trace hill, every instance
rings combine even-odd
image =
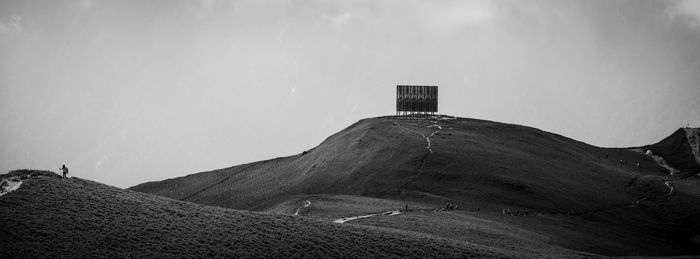
[[[484,246],[402,231],[352,225],[338,225],[308,218],[238,211],[224,208],[205,206],[117,188],[78,178],[63,179],[49,171],[21,170],[0,176],[3,185],[0,200],[0,243],[3,247],[0,251],[1,258],[74,257],[272,257],[280,258],[297,257],[327,258],[336,257],[376,258],[396,257],[514,257],[513,254]],[[12,182],[12,188],[8,187],[8,182]]]
[[[432,125],[439,125],[429,121],[397,121],[389,117],[363,120],[332,136],[315,148],[298,155],[257,162],[168,180],[137,185],[130,189],[188,201],[231,208],[248,209],[258,206],[262,202],[291,194],[326,193],[360,195],[377,197],[394,196],[455,200],[479,198],[502,204],[565,212],[572,210],[591,210],[602,204],[634,200],[635,194],[618,192],[619,186],[624,186],[636,173],[663,174],[664,170],[642,155],[615,149],[601,149],[557,135],[522,126],[467,119],[439,121],[442,131]],[[629,164],[634,162],[642,163],[640,171]],[[431,146],[428,150],[426,137],[430,134]],[[560,191],[563,186],[567,187],[567,192]],[[567,193],[577,193],[575,198]],[[623,159],[627,164],[618,164]]]
[[[361,203],[366,212],[379,213],[402,203],[418,206],[422,214],[375,217],[353,221],[355,223],[436,235],[452,239],[477,241],[487,243],[497,239],[486,239],[473,233],[433,230],[450,226],[469,229],[465,222],[472,218],[512,227],[509,231],[523,231],[539,237],[539,243],[607,255],[679,255],[700,253],[700,198],[693,189],[697,177],[686,173],[683,178],[669,179],[668,171],[642,152],[626,149],[596,147],[568,138],[529,127],[488,121],[443,116],[432,120],[400,120],[394,117],[364,119],[331,136],[316,147],[300,154],[134,186],[129,189],[197,203],[230,208],[293,214],[306,198],[317,199],[316,204],[302,210],[312,217],[327,218],[342,214],[352,216],[360,212],[346,209]],[[426,212],[443,207],[446,203],[457,204],[463,209],[439,215]],[[678,181],[677,186],[691,186],[669,192],[673,185],[669,180]],[[382,202],[363,203],[358,200],[374,198]],[[352,198],[337,199],[336,205],[328,203],[339,195]],[[431,228],[415,224],[416,220],[425,221]],[[485,228],[496,236],[495,228]],[[519,242],[530,238],[514,237]],[[322,208],[318,201],[324,201],[327,206]],[[676,164],[676,159],[667,159],[669,163]],[[508,217],[516,214],[524,217]]]
[[[688,172],[700,173],[700,155],[698,151],[698,146],[700,142],[700,138],[697,136],[700,129],[688,128],[681,128],[674,132],[674,133],[655,144],[642,147],[646,150],[649,150],[665,159],[667,163],[679,171]]]

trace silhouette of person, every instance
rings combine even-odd
[[[62,164],[62,167],[60,169],[62,172],[63,178],[66,178],[67,174],[68,176],[69,171],[65,164]]]

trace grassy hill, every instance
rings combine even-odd
[[[695,136],[700,129],[678,129],[674,133],[655,144],[642,147],[646,150],[650,150],[655,154],[659,155],[665,159],[671,166],[681,171],[689,172],[700,173],[700,165],[689,142],[689,135],[694,134]]]
[[[617,204],[634,200],[637,195],[620,190],[634,177],[640,175],[662,175],[665,171],[652,160],[640,154],[623,150],[598,148],[557,135],[522,126],[468,119],[448,120],[438,122],[444,129],[431,137],[431,153],[426,148],[425,136],[436,132],[431,121],[397,121],[391,118],[375,118],[363,120],[332,136],[315,148],[299,155],[274,159],[134,186],[130,189],[188,201],[231,208],[248,209],[275,198],[292,194],[324,193],[362,195],[377,197],[405,197],[423,199],[434,197],[440,200],[478,199],[500,204],[555,211],[588,210],[599,208],[601,204]],[[641,164],[640,169],[632,165],[637,161]]]
[[[507,224],[542,237],[540,242],[572,249],[609,255],[675,255],[700,253],[697,240],[700,236],[700,199],[692,189],[696,176],[686,175],[678,185],[689,186],[669,194],[668,172],[655,161],[642,153],[624,149],[596,147],[558,135],[523,126],[471,119],[442,117],[438,120],[398,120],[393,117],[382,117],[362,120],[331,136],[318,146],[300,154],[134,186],[129,189],[202,204],[239,209],[277,211],[302,197],[343,195],[374,198],[420,204],[427,208],[440,208],[446,203],[458,204],[463,208],[479,208],[479,213],[469,216],[462,209],[450,220],[432,220],[436,216],[429,213],[421,217],[432,226],[438,227],[460,222],[456,226],[467,228],[465,221],[470,217]],[[482,239],[478,237],[462,238],[453,231],[427,231],[403,214],[392,218],[392,222],[379,222],[379,217],[356,221],[362,224],[436,235],[454,240]],[[339,202],[335,212],[313,214],[321,218],[351,212],[343,210],[350,204]],[[529,211],[526,217],[503,217],[502,212],[506,209],[512,211]],[[376,206],[377,213],[386,207]],[[309,212],[320,208],[312,205]],[[674,166],[677,161],[666,159]]]
[[[71,257],[225,257],[229,258],[250,257],[267,257],[280,258],[297,257],[330,258],[342,257],[346,258],[429,257],[451,258],[462,257],[517,257],[513,254],[485,246],[404,231],[354,225],[338,225],[308,218],[240,211],[216,207],[205,206],[108,186],[94,182],[77,178],[63,179],[51,172],[45,171],[23,170],[0,176],[2,180],[22,181],[19,188],[0,196],[0,258]]]

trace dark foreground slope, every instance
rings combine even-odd
[[[199,205],[112,187],[78,178],[62,179],[53,173],[44,171],[21,171],[2,176],[3,180],[9,177],[23,182],[18,189],[0,196],[0,258],[73,257],[225,257],[229,258],[250,257],[270,257],[274,258],[305,257],[319,258],[342,257],[507,257],[509,255],[484,247],[436,238],[411,236],[408,232],[390,231],[369,227],[345,225],[336,225],[306,218],[245,212]]]
[[[488,220],[508,222],[543,235],[550,244],[583,251],[611,255],[676,255],[700,253],[700,197],[690,188],[671,189],[667,171],[643,153],[622,149],[596,147],[558,135],[528,127],[480,120],[443,117],[437,120],[398,120],[392,116],[362,120],[335,134],[313,149],[297,155],[258,162],[156,182],[145,183],[130,189],[198,203],[238,209],[266,210],[296,197],[324,194],[362,196],[419,203],[438,208],[449,202],[465,208],[477,208]],[[527,217],[495,217],[504,210],[529,212]],[[424,232],[417,227],[400,227],[413,231]],[[406,222],[404,226],[416,223]]]

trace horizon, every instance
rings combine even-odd
[[[77,0],[73,1],[4,1],[0,3],[0,130],[2,145],[0,170],[34,168],[55,171],[65,162],[73,176],[124,187],[303,152],[358,120],[394,114],[396,84],[440,86],[439,114],[530,126],[600,147],[631,147],[656,143],[684,126],[700,127],[700,26],[700,0],[665,1],[351,1],[170,1],[164,2]]]

